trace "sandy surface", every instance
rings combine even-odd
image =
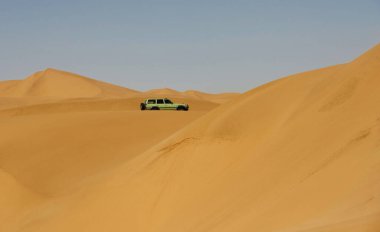
[[[238,96],[238,93],[231,93],[211,94],[198,91],[189,91],[181,92],[169,89],[156,89],[144,92],[130,89],[95,80],[90,78],[67,72],[49,68],[43,71],[37,72],[23,80],[0,81],[0,111],[5,109],[18,108],[28,106],[37,105],[38,111],[40,111],[40,105],[45,105],[52,111],[56,110],[61,112],[66,111],[75,111],[82,109],[82,111],[101,110],[138,110],[140,102],[147,98],[166,97],[180,103],[185,102],[189,104],[193,110],[209,110]],[[27,111],[31,111],[29,107]]]
[[[3,189],[0,193],[0,231],[18,232],[83,231],[199,232],[203,231],[234,232],[244,231],[277,232],[374,232],[380,231],[380,63],[380,45],[352,62],[290,76],[254,89],[232,99],[230,103],[205,110],[182,112],[105,111],[97,110],[86,112],[68,111],[43,114],[44,108],[35,113],[18,114],[0,113],[0,128],[2,132],[0,141],[0,183]]]
[[[212,94],[194,90],[189,90],[182,92],[171,89],[165,88],[167,89],[155,89],[144,92],[142,95],[159,96],[164,96],[177,98],[180,97],[190,99],[194,99],[198,100],[211,102],[219,104],[225,103],[231,100],[232,100],[240,94],[236,93],[230,93]]]

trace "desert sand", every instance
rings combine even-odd
[[[114,111],[123,110],[139,110],[135,107],[145,99],[151,97],[167,97],[179,102],[185,102],[189,104],[192,110],[197,110],[206,111],[214,108],[221,104],[231,100],[240,94],[236,93],[230,93],[210,94],[197,91],[189,91],[181,92],[169,89],[156,89],[144,92],[126,88],[110,84],[72,73],[51,68],[37,72],[23,80],[4,81],[0,82],[0,111],[6,109],[12,109],[11,112],[23,110],[25,113],[36,112],[62,112],[85,111],[99,111],[110,110]]]
[[[231,99],[226,104],[192,112],[145,112],[90,106],[88,110],[62,110],[49,112],[47,104],[22,106],[17,108],[42,107],[25,113],[10,107],[0,112],[0,168],[0,204],[0,231],[19,232],[81,231],[188,232],[214,231],[223,232],[253,231],[268,232],[373,232],[380,231],[380,59],[380,44],[350,63],[325,68],[286,77],[259,87]],[[48,91],[11,87],[15,97],[45,95],[62,99],[62,94]],[[74,92],[76,97],[98,97],[100,93],[89,88],[87,93]],[[14,83],[0,83],[0,89],[9,89]],[[162,92],[154,90],[156,94],[179,94],[170,90]],[[131,96],[153,94],[124,91]]]

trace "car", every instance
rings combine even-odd
[[[174,103],[170,100],[167,98],[150,98],[152,99],[147,99],[143,102],[140,105],[140,109],[143,110],[179,110],[188,111],[189,109],[189,105],[187,104],[178,103]]]

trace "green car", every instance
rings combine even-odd
[[[140,109],[143,110],[180,110],[187,111],[189,110],[189,106],[188,104],[174,103],[170,100],[166,98],[161,98],[157,99],[147,99],[142,103],[140,105]]]

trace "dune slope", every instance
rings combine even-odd
[[[222,93],[216,94],[206,93],[199,91],[193,90],[189,90],[182,92],[167,88],[163,89],[153,89],[143,93],[140,95],[144,95],[148,97],[163,97],[178,98],[193,99],[221,104],[225,103],[233,99],[239,95],[239,93]]]
[[[41,199],[40,196],[21,184],[10,174],[0,168],[0,187],[1,185],[0,202],[1,207],[0,214],[0,222],[5,223],[3,222],[11,221],[13,216],[22,214],[26,210],[32,206],[40,203]]]
[[[82,189],[59,198],[47,199],[45,203],[29,208],[29,213],[14,216],[12,221],[0,224],[9,231],[45,232],[52,231],[104,231],[169,232],[185,231],[192,232],[256,231],[265,232],[376,232],[380,230],[380,109],[379,105],[380,97],[380,45],[350,63],[290,76],[252,90],[238,97],[229,104],[222,105],[143,153],[126,160],[119,160],[121,164],[108,170],[101,178],[95,175]],[[128,155],[128,148],[120,146],[113,152]],[[87,143],[92,145],[102,141],[101,139]],[[106,149],[98,154],[103,156]],[[6,171],[11,172],[12,164]],[[115,127],[120,124],[115,121]]]
[[[23,80],[4,81],[0,82],[0,110],[8,112],[4,114],[32,114],[40,112],[60,113],[65,112],[100,111],[110,110],[108,111],[139,110],[139,104],[144,100],[148,98],[161,97],[168,97],[177,102],[185,102],[190,105],[192,110],[210,110],[238,95],[237,93],[208,94],[197,91],[185,92],[181,92],[170,89],[156,89],[145,92],[141,92],[99,81],[72,73],[49,68],[36,73]]]
[[[61,98],[73,98],[96,97],[126,97],[138,93],[138,91],[132,90],[107,83],[95,80],[75,74],[54,69],[49,68],[47,69],[36,73],[23,80],[15,82],[8,82],[0,85],[0,90],[5,89],[0,92],[0,96],[7,97],[38,97]]]
[[[25,218],[20,220],[24,222],[22,231],[166,231],[260,231],[264,232],[333,231],[357,231],[374,232],[379,230],[380,200],[380,158],[379,154],[380,138],[380,109],[378,105],[380,93],[377,89],[380,84],[380,45],[351,63],[291,76],[260,87],[238,97],[233,104],[223,105],[153,148],[109,173],[107,178],[91,186],[89,190],[63,201],[68,207],[58,213],[42,216],[32,223]],[[38,210],[50,210],[46,205]]]
[[[123,111],[140,111],[140,103],[144,101],[145,98],[141,97],[135,97],[131,98],[123,98],[101,99],[79,99],[40,103],[36,103],[28,105],[18,105],[13,102],[9,103],[10,107],[0,110],[0,118],[10,116],[49,114],[69,113],[76,112],[102,112],[106,111],[110,112]],[[171,98],[176,102],[185,102],[190,105],[190,111],[209,111],[220,105],[212,102],[186,98]]]
[[[1,118],[0,123],[0,130],[4,133],[0,133],[0,167],[15,178],[20,184],[42,195],[52,196],[65,194],[81,186],[86,178],[111,168],[129,160],[147,149],[180,128],[202,115],[205,112],[138,112],[92,112],[57,114],[44,114],[21,116],[9,118]]]

